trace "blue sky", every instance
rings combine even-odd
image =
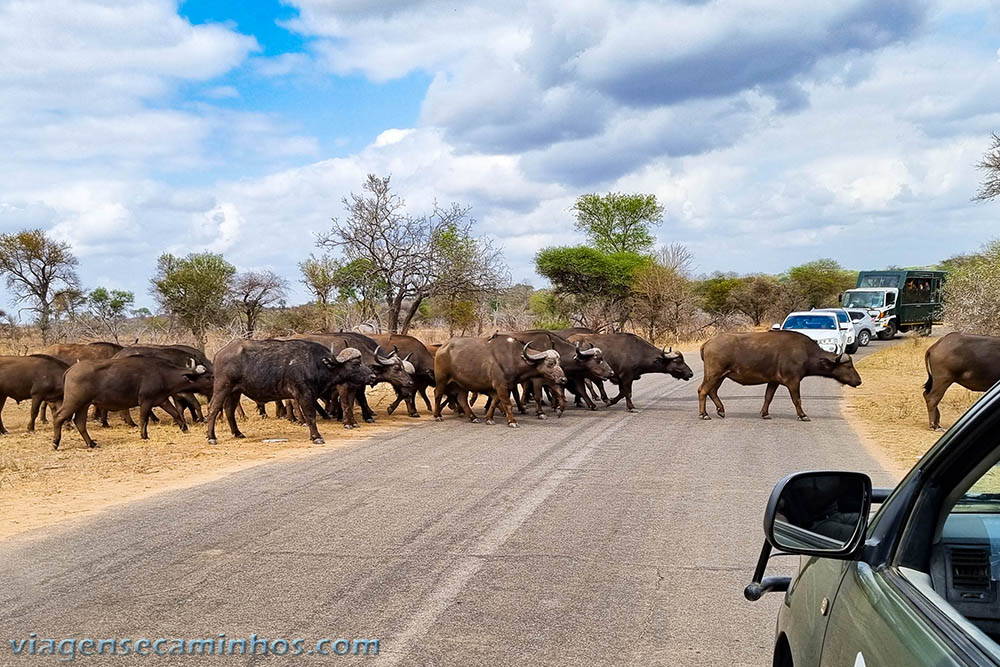
[[[1000,34],[996,7],[986,0],[686,1],[481,2],[326,0],[238,3],[202,0],[58,0],[39,4],[0,1],[0,170],[0,231],[39,226],[74,245],[84,285],[131,289],[149,306],[148,278],[160,252],[220,251],[241,269],[272,269],[297,282],[297,263],[316,250],[313,241],[369,172],[389,175],[414,214],[427,211],[434,201],[470,205],[479,231],[503,247],[514,278],[534,281],[531,257],[543,246],[577,242],[569,207],[584,192],[654,192],[667,210],[657,240],[684,243],[694,252],[698,271],[775,272],[818,257],[832,257],[853,268],[927,264],[990,240],[998,204],[971,202],[980,177],[974,166],[1000,126]],[[306,299],[297,285],[290,300]]]

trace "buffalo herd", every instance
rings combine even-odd
[[[566,391],[578,406],[596,410],[598,398],[611,407],[624,399],[627,409],[634,412],[633,383],[645,374],[660,373],[685,381],[695,376],[680,352],[658,347],[631,333],[600,333],[579,327],[560,330],[499,331],[488,337],[456,337],[440,345],[426,345],[413,336],[395,334],[321,333],[266,340],[237,340],[220,349],[211,361],[198,349],[184,345],[120,345],[104,342],[53,345],[39,354],[0,357],[0,434],[6,434],[1,411],[7,399],[31,401],[28,431],[52,409],[53,445],[58,449],[64,425],[71,420],[88,446],[97,447],[86,426],[90,417],[107,426],[109,414],[119,413],[126,424],[138,427],[144,440],[155,406],[165,411],[183,432],[188,429],[185,413],[195,422],[204,421],[209,442],[216,443],[215,423],[223,412],[233,438],[244,438],[236,418],[243,415],[240,398],[246,395],[266,417],[268,404],[275,403],[275,415],[308,425],[312,442],[323,444],[316,417],[340,420],[345,428],[356,428],[355,404],[366,422],[375,421],[365,388],[385,382],[396,394],[388,409],[390,415],[404,402],[410,417],[420,417],[415,400],[419,397],[439,422],[446,408],[473,422],[480,421],[473,408],[479,396],[485,397],[485,421],[492,425],[498,407],[510,428],[518,426],[516,414],[524,414],[532,402],[537,417],[544,420],[546,403],[560,417],[566,408]],[[719,418],[726,415],[718,390],[726,378],[742,385],[767,385],[760,417],[769,419],[769,407],[779,384],[787,388],[800,421],[810,421],[801,404],[800,383],[807,376],[827,377],[854,388],[862,381],[849,356],[826,353],[812,340],[791,330],[718,335],[701,346],[705,374],[698,390],[699,416],[710,420],[705,403],[711,398]],[[926,353],[927,380],[924,389],[931,429],[939,428],[938,402],[953,382],[981,392],[1000,379],[1000,339],[953,333],[938,340]],[[618,389],[614,397],[606,395],[605,381]],[[138,407],[139,423],[133,422],[129,409]],[[209,401],[203,415],[199,394]]]

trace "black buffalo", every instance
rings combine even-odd
[[[374,373],[362,362],[360,350],[349,348],[337,351],[316,342],[304,340],[238,340],[222,348],[215,356],[215,381],[207,418],[207,437],[211,444],[216,444],[215,423],[220,411],[224,408],[231,432],[236,439],[245,437],[239,430],[234,415],[240,396],[244,394],[252,400],[259,402],[294,400],[309,427],[311,439],[318,444],[324,443],[316,425],[316,401],[331,394],[334,387],[341,384],[362,385],[375,380]]]

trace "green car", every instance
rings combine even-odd
[[[796,473],[780,481],[771,496],[763,519],[766,539],[751,585],[744,592],[752,601],[773,590],[786,593],[778,616],[773,664],[777,667],[845,666],[1000,665],[1000,475],[1000,383],[987,393],[952,427],[893,490],[873,489],[869,476],[860,473],[827,471]],[[772,550],[801,556],[794,577],[763,577]],[[872,504],[881,506],[869,520]]]

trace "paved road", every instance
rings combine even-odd
[[[768,661],[779,594],[752,605],[741,597],[762,541],[761,516],[770,487],[783,473],[805,468],[849,468],[872,472],[878,485],[890,481],[839,415],[839,384],[811,378],[803,385],[804,405],[814,421],[799,424],[783,388],[772,408],[773,422],[757,418],[764,388],[722,387],[729,417],[704,423],[696,418],[696,390],[701,364],[690,360],[697,376],[689,383],[652,375],[637,383],[638,415],[617,408],[598,412],[570,411],[560,420],[526,420],[519,431],[453,420],[426,424],[301,461],[267,464],[200,487],[158,495],[87,519],[0,542],[0,665],[14,662],[8,640],[34,632],[43,637],[228,637],[379,638],[379,657],[298,659],[290,664],[335,664],[350,660],[385,665],[766,665]],[[154,664],[204,664],[215,660],[156,658]],[[245,656],[218,660],[227,664],[260,664]],[[85,664],[121,664],[122,659],[94,658]]]

